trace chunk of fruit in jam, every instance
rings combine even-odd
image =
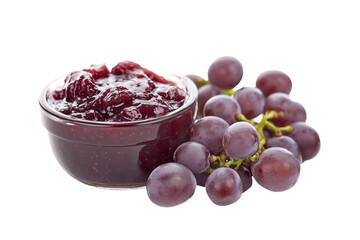
[[[167,81],[164,77],[160,76],[149,70],[145,68],[142,68],[139,64],[129,61],[125,61],[117,64],[111,71],[112,74],[117,75],[129,75],[131,74],[137,76],[138,78],[142,78],[145,77],[156,82],[168,84],[172,84],[171,83]],[[137,71],[137,70],[141,70],[142,71]]]
[[[169,112],[169,110],[168,106],[154,102],[150,103],[148,103],[140,104],[136,106],[131,106],[123,109],[122,113],[121,111],[121,116],[126,120],[136,120],[150,118],[158,117],[164,115]]]
[[[89,69],[86,69],[82,70],[91,73],[93,77],[95,80],[101,78],[108,77],[109,73],[109,71],[105,64],[101,64],[97,65],[91,65]]]
[[[64,85],[61,89],[57,89],[50,93],[48,100],[55,110],[67,115],[87,120],[102,121],[131,121],[157,117],[164,115],[182,106],[186,97],[186,92],[171,82],[147,69],[143,68],[138,64],[130,61],[119,62],[110,72],[105,64],[95,65],[91,65],[89,69],[85,69],[82,71],[76,71],[70,74],[65,78]]]
[[[186,92],[182,89],[179,88],[175,86],[169,86],[163,85],[157,88],[156,93],[163,97],[163,98],[167,100],[171,100],[179,102],[183,100],[185,98],[186,94]]]
[[[95,81],[92,75],[89,73],[82,71],[77,71],[68,75],[65,79],[65,85],[64,87],[65,91],[65,95],[66,101],[70,102],[75,100],[78,97],[83,98],[91,96],[95,94],[96,92]]]
[[[142,69],[140,65],[136,63],[129,61],[122,61],[124,62],[119,62],[117,65],[112,68],[111,73],[115,75],[124,75],[130,72],[132,72],[136,69]]]

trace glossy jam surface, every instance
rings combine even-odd
[[[48,93],[47,100],[52,107],[60,113],[84,120],[114,122],[119,122],[141,120],[159,117],[164,115],[177,109],[183,105],[186,99],[186,91],[171,82],[134,62],[125,61],[119,63],[110,70],[104,65],[93,65],[88,69],[73,72],[66,77],[63,84],[60,88]]]

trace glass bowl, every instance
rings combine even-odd
[[[57,160],[66,172],[79,181],[89,185],[109,188],[132,187],[144,186],[151,171],[156,167],[163,163],[172,161],[175,149],[182,143],[189,140],[190,129],[196,117],[197,109],[197,88],[191,80],[183,76],[170,75],[165,78],[175,83],[187,92],[187,99],[181,107],[161,117],[127,122],[102,122],[83,120],[62,114],[53,109],[45,98],[49,92],[55,89],[63,83],[63,77],[49,84],[42,92],[39,99],[42,121],[49,134],[50,145]]]

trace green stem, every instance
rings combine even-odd
[[[234,165],[235,165],[234,169],[236,172],[244,161],[246,159],[236,159],[238,160],[234,161]]]
[[[268,122],[266,124],[266,128],[272,132],[275,136],[282,136],[282,134],[278,127],[273,124],[274,123]]]
[[[278,137],[278,136],[282,136],[283,135],[282,132],[285,132],[289,133],[294,129],[290,126],[280,127],[275,126],[273,123],[269,122],[266,123],[266,128],[273,132],[274,135]]]
[[[210,163],[213,163],[217,161],[218,160],[220,160],[220,156],[211,155],[209,159]]]
[[[199,85],[203,86],[206,85],[210,85],[210,82],[200,77],[196,79],[195,82]]]
[[[211,173],[220,167],[231,167],[237,171],[242,164],[247,165],[251,162],[256,162],[259,158],[265,149],[266,139],[263,133],[265,126],[269,130],[276,136],[282,136],[282,132],[291,132],[293,128],[291,126],[279,127],[275,126],[269,119],[283,117],[283,112],[269,111],[264,114],[264,115],[259,124],[257,124],[251,120],[247,119],[243,114],[236,114],[235,117],[237,121],[241,121],[246,122],[250,124],[255,127],[258,132],[260,136],[259,148],[255,154],[248,158],[242,159],[235,159],[230,157],[227,162],[227,156],[225,152],[221,153],[219,156],[211,155],[210,160],[211,165],[205,172],[210,174]]]
[[[266,121],[267,120],[275,118],[283,117],[283,112],[278,112],[271,110],[273,111],[269,111],[265,113],[266,117]]]
[[[225,164],[224,165],[224,166],[228,167],[232,167],[230,166],[233,165],[235,161],[233,158],[229,158],[231,159]]]
[[[279,127],[278,129],[282,132],[291,133],[293,129],[293,127],[291,126],[287,126],[283,127]]]
[[[265,139],[265,137],[263,133],[263,130],[266,125],[267,121],[268,123],[268,118],[271,117],[273,117],[271,116],[275,114],[271,112],[266,112],[263,117],[259,124],[258,123],[255,127],[258,132],[260,136],[260,140]]]
[[[222,92],[226,95],[231,96],[236,92],[232,89],[228,89],[228,90],[223,89]]]
[[[241,114],[242,113],[238,113],[235,115],[235,119],[238,121],[241,121],[246,122],[254,126],[255,126],[255,123],[252,121],[246,118],[245,115]]]
[[[210,174],[214,171],[215,171],[216,168],[212,168],[210,167],[204,172]]]
[[[211,83],[207,80],[204,79],[200,77],[195,80],[195,81],[198,85],[202,86],[207,85],[211,85]],[[232,96],[235,92],[235,90],[231,89],[222,89],[222,91],[225,95]]]
[[[262,151],[262,150],[264,147],[266,143],[266,138],[265,137],[260,139],[259,147],[258,151]]]

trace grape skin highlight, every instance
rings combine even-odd
[[[175,150],[174,155],[174,161],[178,163],[182,164],[187,167],[195,174],[199,174],[203,172],[208,168],[210,164],[209,160],[210,154],[209,150],[206,147],[199,143],[195,142],[186,142],[182,144]]]
[[[250,157],[257,152],[258,148],[259,148],[260,138],[259,134],[255,128],[251,124],[244,122],[237,122],[232,125],[225,131],[222,142],[224,150],[228,156],[237,159],[241,159]]]
[[[233,97],[239,104],[241,108],[242,114],[244,114],[247,119],[252,119],[263,113],[265,104],[265,98],[262,92],[262,91],[257,88],[253,87],[243,87],[235,92],[233,96]]]
[[[274,137],[267,140],[266,143],[265,148],[277,147],[281,147],[286,149],[290,151],[298,160],[301,165],[302,161],[302,157],[300,149],[296,142],[291,138],[287,136],[281,136],[279,137]]]
[[[277,92],[281,92],[286,94],[290,94],[292,87],[292,83],[290,77],[286,74],[280,71],[272,70],[264,72],[257,78],[256,84],[256,88],[257,87],[264,93],[265,97],[266,97],[273,93]]]
[[[239,113],[241,113],[241,108],[237,101],[231,97],[226,95],[219,95],[211,98],[207,101],[205,105],[203,110],[204,112],[203,116],[215,116],[219,117],[223,119],[231,125],[232,124],[236,122],[235,115]]]
[[[231,89],[235,87],[241,80],[243,75],[243,69],[241,64],[236,58],[228,56],[227,56],[216,59],[209,68],[208,72],[208,76],[209,82],[213,85],[218,87],[222,89]]]
[[[223,167],[217,169],[212,173],[210,175],[207,179],[205,185],[206,191],[211,201],[217,205],[223,206],[231,204],[237,201],[241,197],[242,193],[242,188],[243,188],[240,176],[234,170],[230,168]]]
[[[200,87],[198,90],[198,111],[197,118],[199,119],[203,117],[203,110],[206,103],[211,97],[218,95],[223,94],[221,90],[221,89],[211,85],[207,85]]]
[[[222,139],[225,131],[230,125],[224,120],[218,117],[212,116],[208,116],[202,118],[195,122],[191,129],[190,134],[190,141],[198,142],[205,146],[212,154],[217,155],[221,154],[223,150]]]
[[[311,127],[305,123],[303,122],[297,122],[290,125],[293,129],[289,136],[290,137],[295,140],[299,147],[304,161],[314,158],[318,153],[320,150],[320,146],[321,144],[319,136],[317,132]]]
[[[148,196],[151,201],[157,205],[164,207],[170,207],[178,205],[188,200],[194,194],[196,186],[196,180],[192,172],[186,167],[180,164],[176,163],[165,163],[154,169],[150,175],[147,181],[146,188]]]
[[[251,171],[255,180],[259,183],[258,184],[271,191],[279,192],[280,191],[284,191],[290,189],[297,181],[299,177],[300,171],[300,164],[298,160],[294,157],[292,153],[287,150],[283,148],[277,147],[273,147],[265,150],[261,155],[258,161],[251,165]]]

